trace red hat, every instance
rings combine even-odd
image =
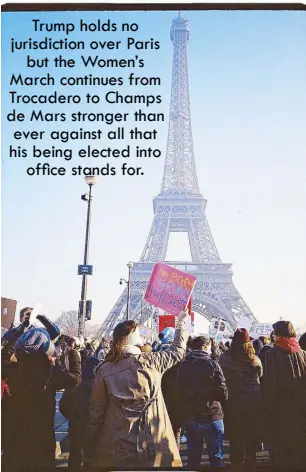
[[[251,339],[248,332],[245,328],[240,328],[238,329],[237,329],[232,337],[233,343],[239,344],[243,344],[252,341],[252,337]]]

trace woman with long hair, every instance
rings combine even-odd
[[[142,352],[143,343],[137,326],[134,321],[126,321],[118,324],[114,329],[112,348],[105,360],[98,368],[92,392],[89,417],[84,443],[85,460],[95,467],[104,467],[111,469],[126,467],[132,468],[153,467],[181,467],[182,463],[162,394],[161,383],[163,373],[184,358],[188,335],[184,328],[184,323],[189,315],[182,311],[178,317],[178,323],[174,339],[168,350],[156,352]]]
[[[260,383],[260,379],[263,375],[261,362],[255,354],[253,344],[246,329],[241,328],[236,330],[233,337],[228,351],[221,355],[220,360],[220,365],[223,371],[228,389],[228,401],[225,410],[225,433],[228,437],[230,441],[231,457],[231,465],[239,469],[243,464],[246,458],[249,470],[256,467],[256,451],[258,446],[259,440],[260,417],[262,409],[262,403]]]

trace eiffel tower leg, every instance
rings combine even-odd
[[[201,260],[200,255],[200,253],[196,245],[196,238],[194,233],[194,229],[192,224],[190,224],[190,229],[188,233],[189,244],[191,256],[192,261],[199,261]]]
[[[169,236],[169,217],[160,216],[157,214],[154,218],[147,242],[146,244],[140,260],[144,263],[144,261],[157,262],[165,259],[166,255],[167,248]]]
[[[235,314],[237,320],[238,320],[243,317],[246,317],[253,321],[256,321],[255,317],[235,286],[233,284],[232,299],[232,309]]]
[[[192,245],[197,248],[199,256],[197,260],[205,263],[222,262],[213,239],[203,208],[200,213],[193,214],[191,221],[192,232],[191,233],[194,239]]]

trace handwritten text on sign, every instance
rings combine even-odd
[[[197,277],[185,273],[169,266],[163,263],[157,263],[154,268],[151,277],[145,296],[145,300],[149,303],[160,308],[168,313],[178,315],[180,311],[185,309],[193,289]]]

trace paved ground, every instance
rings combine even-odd
[[[68,463],[69,450],[68,435],[68,424],[66,420],[60,413],[58,409],[58,403],[61,396],[60,391],[57,395],[57,411],[55,421],[55,425],[56,439],[60,444],[57,449],[58,454],[57,461],[57,466],[63,467],[67,467]],[[267,451],[257,453],[257,461],[258,465],[267,464],[268,458],[269,460],[269,455]],[[181,444],[181,454],[183,465],[186,465],[187,457],[187,448],[186,444]],[[226,463],[229,464],[229,442],[224,440],[224,451],[225,453],[224,458]],[[209,466],[209,462],[207,452],[205,446],[204,446],[202,458],[202,466]]]
[[[69,457],[68,449],[69,445],[68,444],[68,440],[64,440],[62,447],[62,453],[57,459],[57,465],[61,467],[66,467],[68,463],[68,455]],[[265,465],[268,463],[269,455],[267,451],[257,453],[257,462],[258,466]],[[186,465],[187,461],[187,449],[186,444],[181,444],[181,454],[183,465]],[[224,445],[224,450],[225,454],[224,455],[225,463],[229,465],[229,442],[225,440]],[[204,446],[202,458],[202,466],[209,467],[209,462],[207,452],[205,446]]]

